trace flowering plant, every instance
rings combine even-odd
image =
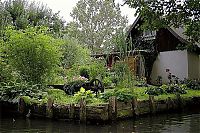
[[[82,76],[75,76],[77,77],[73,77],[73,81],[86,81],[84,82],[88,81],[88,79]]]

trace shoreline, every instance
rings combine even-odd
[[[52,102],[54,101],[49,98],[47,104],[39,105],[41,104],[30,104],[32,105],[27,104],[23,98],[19,99],[18,103],[11,103],[3,101],[0,101],[0,112],[6,112],[7,114],[33,118],[45,118],[55,120],[79,121],[82,123],[86,123],[88,121],[102,122],[111,121],[115,121],[121,119],[144,117],[147,115],[153,115],[161,113],[165,113],[189,110],[191,108],[198,108],[200,104],[200,97],[196,97],[184,98],[177,94],[175,100],[169,97],[164,100],[155,100],[154,96],[149,96],[149,100],[141,100],[133,99],[129,101],[125,102],[116,101],[116,97],[110,97],[109,102],[104,104],[96,105],[86,105],[84,100],[81,100],[79,104],[56,105]]]

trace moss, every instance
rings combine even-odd
[[[134,92],[136,95],[138,100],[148,100],[149,99],[149,95],[147,94],[145,94],[145,92],[147,89],[147,87],[134,87],[133,90],[134,88]]]
[[[125,110],[121,110],[117,112],[117,116],[120,118],[129,117],[133,115],[132,110],[131,109],[127,110],[129,109]]]
[[[162,95],[156,96],[154,97],[156,101],[157,100],[167,100],[168,98],[175,99],[176,99],[176,95],[172,94],[164,94]]]
[[[187,90],[187,94],[184,94],[180,95],[184,98],[186,98],[199,97],[200,95],[200,90]]]
[[[28,96],[23,96],[21,97],[27,105],[31,105],[31,98]]]

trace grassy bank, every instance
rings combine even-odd
[[[90,91],[80,90],[82,91],[77,92],[74,96],[68,95],[62,90],[56,89],[52,89],[48,90],[46,94],[41,97],[43,98],[39,99],[31,98],[26,96],[24,97],[26,102],[30,104],[34,103],[41,104],[46,104],[49,98],[53,99],[55,104],[61,105],[72,104],[78,104],[80,100],[81,99],[85,99],[87,104],[90,105],[96,105],[105,103],[109,103],[108,102],[109,97],[114,96],[116,96],[119,101],[127,101],[135,97],[139,100],[138,101],[148,100],[150,95],[146,94],[147,87],[135,87],[131,89],[127,88],[123,89],[107,89],[104,93],[100,94],[97,96]],[[195,97],[200,97],[200,90],[194,90],[188,89],[186,94],[180,94],[180,96],[184,99]],[[175,99],[176,97],[175,93],[173,94],[166,93],[156,96],[154,96],[155,100],[165,100],[169,98],[170,97],[171,99]]]

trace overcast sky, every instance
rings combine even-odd
[[[35,1],[39,1],[45,4],[48,4],[46,5],[54,11],[52,12],[56,12],[60,11],[60,14],[66,21],[67,22],[71,21],[72,19],[70,16],[70,12],[71,12],[73,7],[75,6],[78,1],[79,0],[33,0]],[[126,5],[125,4],[122,8],[121,6],[122,15],[126,15],[128,17],[129,23],[130,24],[132,24],[135,19],[134,14],[134,10],[130,8]],[[117,2],[121,4],[123,4],[123,0],[114,0]]]

